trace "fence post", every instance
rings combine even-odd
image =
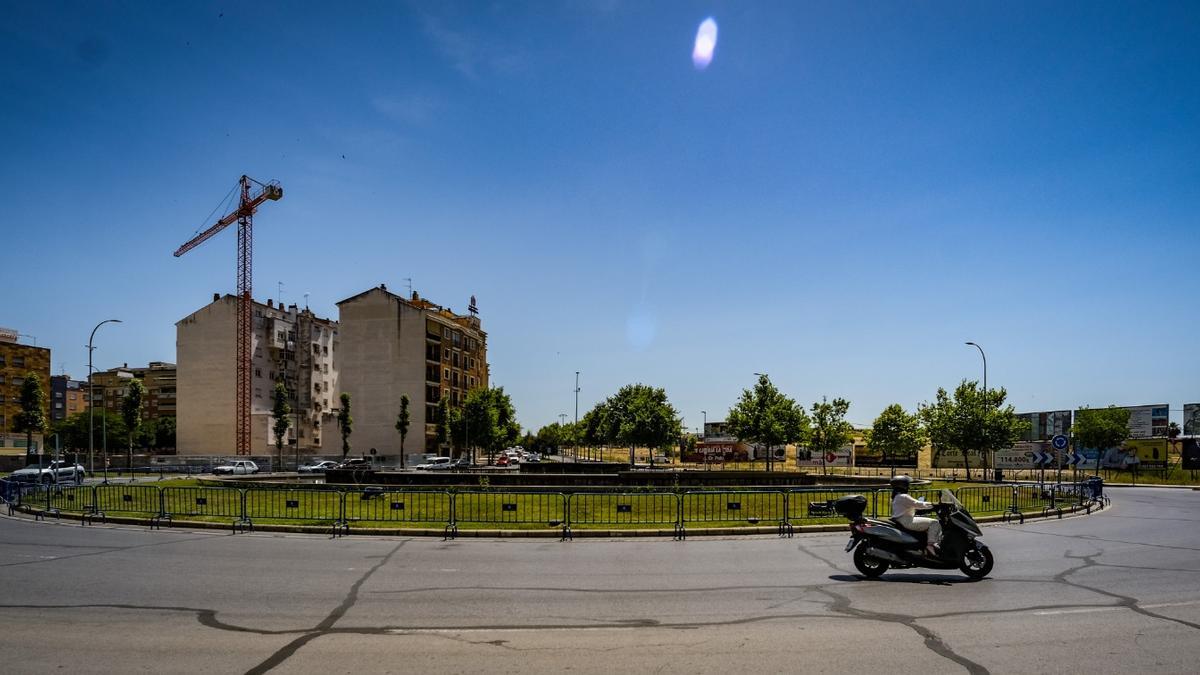
[[[239,489],[240,499],[240,513],[239,520],[244,521],[248,519],[246,507],[246,489]]]
[[[159,511],[159,516],[164,517],[166,513],[165,508],[165,497],[163,489],[161,486],[156,486],[158,491]]]

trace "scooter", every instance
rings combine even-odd
[[[890,568],[901,569],[917,567],[935,569],[958,569],[972,579],[978,580],[987,576],[993,568],[994,558],[989,548],[976,539],[983,535],[978,525],[963,506],[949,490],[943,490],[939,502],[923,512],[936,513],[942,528],[942,537],[937,555],[928,554],[926,548],[926,533],[907,530],[896,521],[864,518],[868,499],[860,495],[847,496],[834,501],[832,506],[836,512],[850,520],[851,538],[845,549],[846,553],[854,550],[853,559],[855,567],[867,578],[876,579]]]

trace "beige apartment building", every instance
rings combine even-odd
[[[136,379],[141,381],[146,390],[142,408],[142,417],[146,420],[177,416],[177,369],[174,363],[151,361],[144,367],[129,367],[127,363],[119,367],[93,373],[91,402],[96,406],[114,414],[120,415],[130,382]],[[81,388],[86,391],[88,385],[84,381]]]
[[[486,339],[473,298],[466,314],[457,314],[414,293],[408,299],[389,292],[384,284],[338,302],[341,336],[338,364],[341,390],[350,394],[354,425],[351,440],[354,454],[369,453],[373,447],[381,455],[394,456],[400,454],[400,438],[395,428],[401,394],[410,397],[410,430],[404,449],[406,454],[438,452],[433,414],[442,396],[448,398],[452,407],[460,406],[469,390],[488,386]]]
[[[20,334],[17,330],[0,328],[0,454],[22,455],[26,453],[26,435],[17,431],[15,427],[16,418],[20,411],[20,394],[25,378],[33,374],[40,378],[46,397],[45,411],[47,424],[51,422],[50,368],[51,364],[51,351],[47,348],[19,343]],[[42,434],[34,433],[33,442],[35,448],[42,448]]]
[[[301,456],[341,453],[335,418],[340,379],[334,359],[340,343],[338,321],[318,317],[308,310],[268,300],[266,304],[253,302],[251,426],[252,455],[275,455],[273,431],[273,394],[276,381],[283,381],[289,392],[291,426],[283,449],[288,457],[298,451]],[[236,296],[215,294],[212,302],[177,323],[177,442],[179,454],[214,456],[235,455],[236,351]]]

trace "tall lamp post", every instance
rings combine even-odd
[[[772,449],[768,446],[767,451],[766,464],[766,469],[768,472],[772,471],[772,465],[773,453]],[[759,378],[763,378],[770,377],[766,374],[756,372],[752,374]]]
[[[981,346],[972,341],[964,343],[969,346],[975,346],[980,352],[983,362],[983,396],[985,408],[988,406],[987,391],[987,365],[986,356]],[[986,474],[983,479],[987,479]],[[981,457],[983,454],[981,451]]]
[[[95,405],[94,392],[92,381],[93,365],[92,357],[94,348],[93,344],[94,336],[99,327],[107,323],[121,323],[122,321],[118,319],[108,319],[97,324],[92,330],[87,347],[88,351],[88,397],[89,419],[89,471],[94,477],[94,409]]]
[[[575,415],[574,422],[576,426],[574,432],[578,434],[578,402],[580,390],[579,381],[580,371],[575,371],[576,380],[574,392],[575,394]],[[579,458],[578,456],[577,437],[573,442],[573,449],[576,462]]]

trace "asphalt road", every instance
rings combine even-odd
[[[1113,508],[1092,516],[985,528],[985,539],[998,558],[992,577],[973,584],[957,573],[888,572],[881,581],[861,581],[853,570],[843,534],[709,539],[601,541],[345,538],[292,535],[253,535],[46,523],[0,517],[0,651],[6,672],[605,672],[951,672],[1038,673],[1197,672],[1200,658],[1200,491],[1124,489],[1115,492]]]

